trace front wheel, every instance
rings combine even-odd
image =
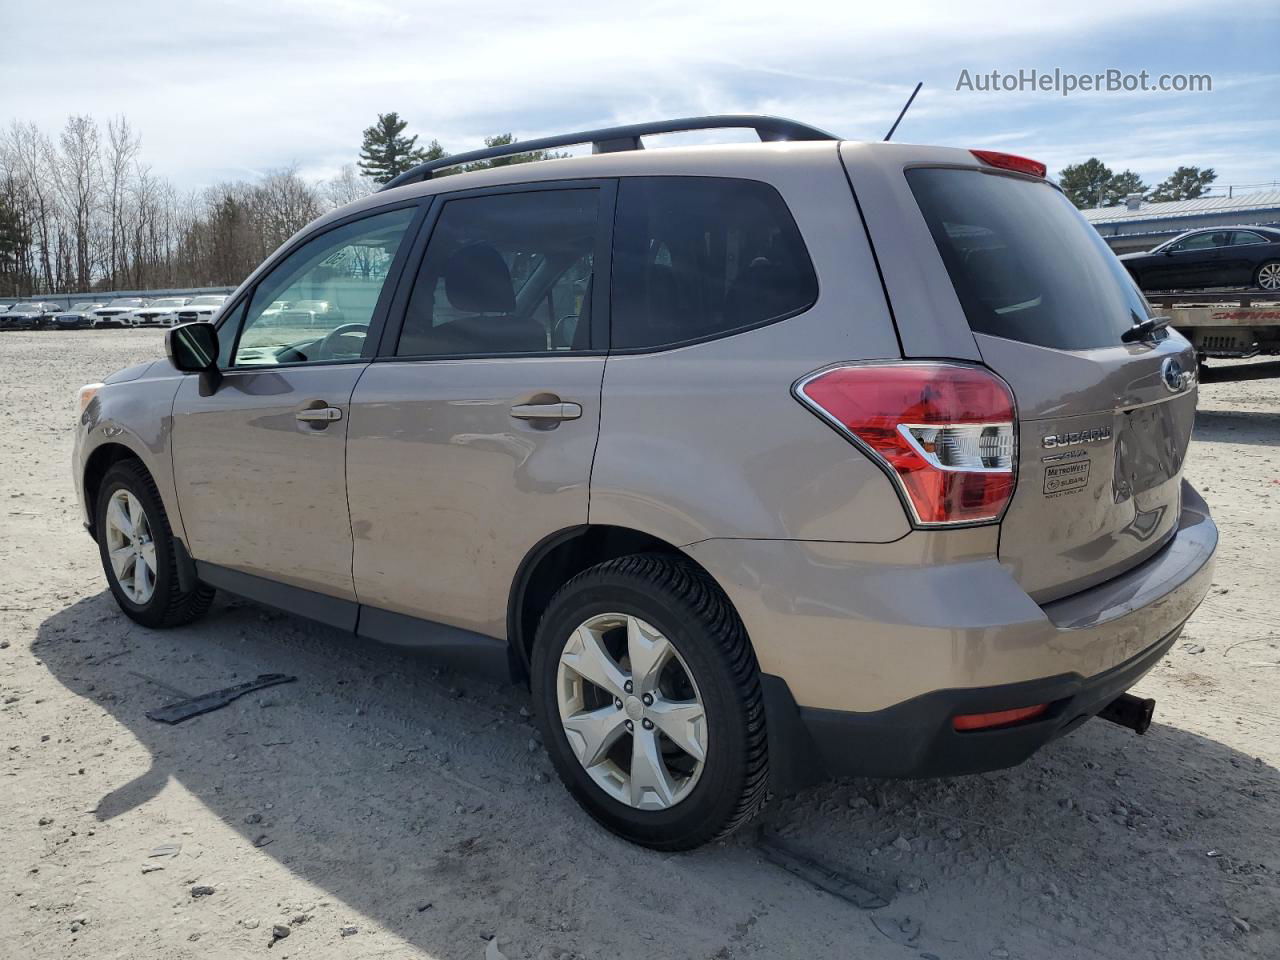
[[[688,849],[730,833],[753,817],[764,801],[768,772],[763,704],[756,661],[743,625],[724,594],[701,570],[682,558],[647,553],[614,560],[589,569],[568,582],[552,600],[537,630],[531,671],[535,705],[547,749],[564,784],[588,813],[610,830],[629,841],[662,850]]]
[[[136,461],[125,460],[108,469],[99,489],[95,516],[96,532],[103,567],[112,593],[124,613],[137,622],[149,627],[171,627],[191,622],[206,613],[214,596],[214,588],[199,583],[185,592],[179,584],[175,541],[157,489],[149,473]]]
[[[1259,266],[1255,279],[1255,285],[1262,289],[1269,291],[1280,291],[1280,261],[1269,261]]]

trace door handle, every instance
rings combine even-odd
[[[308,408],[296,412],[295,417],[298,421],[307,422],[319,422],[326,423],[341,420],[343,415],[341,408],[326,406],[317,408]]]
[[[511,417],[526,420],[571,420],[580,418],[582,414],[582,408],[580,404],[573,402],[556,402],[554,403],[528,404],[515,405],[511,409]]]

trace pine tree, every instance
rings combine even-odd
[[[359,165],[361,173],[380,184],[385,183],[419,163],[445,156],[445,151],[435,139],[426,149],[416,147],[418,136],[403,136],[408,121],[401,120],[395,111],[379,115],[377,123],[364,130]]]
[[[1091,158],[1083,163],[1068,165],[1059,173],[1059,184],[1066,195],[1077,208],[1085,209],[1100,206],[1106,199],[1106,190],[1113,177],[1112,170],[1096,158]]]
[[[1119,204],[1125,202],[1129,194],[1146,194],[1149,188],[1137,173],[1127,169],[1114,175],[1105,186],[1103,205],[1108,206]]]
[[[31,242],[30,232],[23,223],[17,211],[11,207],[0,197],[0,287],[16,295],[19,291],[18,277],[21,254]]]
[[[1173,201],[1198,198],[1202,196],[1211,183],[1216,179],[1216,171],[1212,168],[1201,169],[1195,166],[1179,166],[1171,175],[1154,189],[1149,198],[1152,202]]]

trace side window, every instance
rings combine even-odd
[[[1266,243],[1268,241],[1264,237],[1256,233],[1241,231],[1235,231],[1230,242],[1234,245],[1249,245]]]
[[[258,283],[249,304],[231,365],[240,367],[359,358],[362,354],[366,333],[392,263],[416,210],[404,208],[359,220],[323,233],[293,252]]]
[[[1187,238],[1173,245],[1170,249],[1175,252],[1182,252],[1211,249],[1222,245],[1221,240],[1225,238],[1225,234],[1219,233],[1202,233]]]
[[[586,188],[511,193],[447,200],[434,229],[416,279],[395,355],[403,357],[457,356],[538,353],[590,348],[589,312],[593,254],[598,228],[598,189]]]
[[[694,177],[622,178],[619,187],[614,237],[611,314],[613,348],[655,348],[728,333],[802,311],[816,301],[818,285],[805,245],[784,201],[773,187],[757,181]]]

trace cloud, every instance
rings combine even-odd
[[[1193,0],[1079,0],[1033,12],[994,2],[879,5],[795,0],[789,2],[602,4],[467,2],[390,3],[355,0],[192,2],[62,0],[5,14],[13,22],[0,75],[13,115],[56,128],[72,113],[127,114],[144,133],[144,154],[158,171],[186,188],[296,161],[307,171],[326,172],[355,157],[361,132],[380,111],[397,110],[411,121],[411,129],[456,151],[476,147],[487,134],[510,131],[523,138],[617,122],[705,113],[766,112],[790,115],[857,139],[882,137],[917,78],[927,83],[901,132],[906,140],[969,144],[1023,143],[1063,152],[1087,141],[1089,128],[1131,134],[1134,102],[1120,96],[959,95],[953,90],[959,70],[1059,65],[1081,71],[1094,68],[1098,49],[1113,49],[1129,63],[1148,56],[1147,48],[1127,41],[1157,22],[1174,39],[1176,19],[1200,14]],[[1213,98],[1185,101],[1189,128],[1211,122],[1227,102],[1271,102],[1276,84],[1260,40],[1256,67],[1233,46],[1223,49],[1201,33],[1202,60],[1216,65]],[[1174,146],[1154,134],[1137,154],[1163,163]],[[1238,15],[1256,24],[1276,15],[1260,3]],[[1188,155],[1200,137],[1183,136]]]

